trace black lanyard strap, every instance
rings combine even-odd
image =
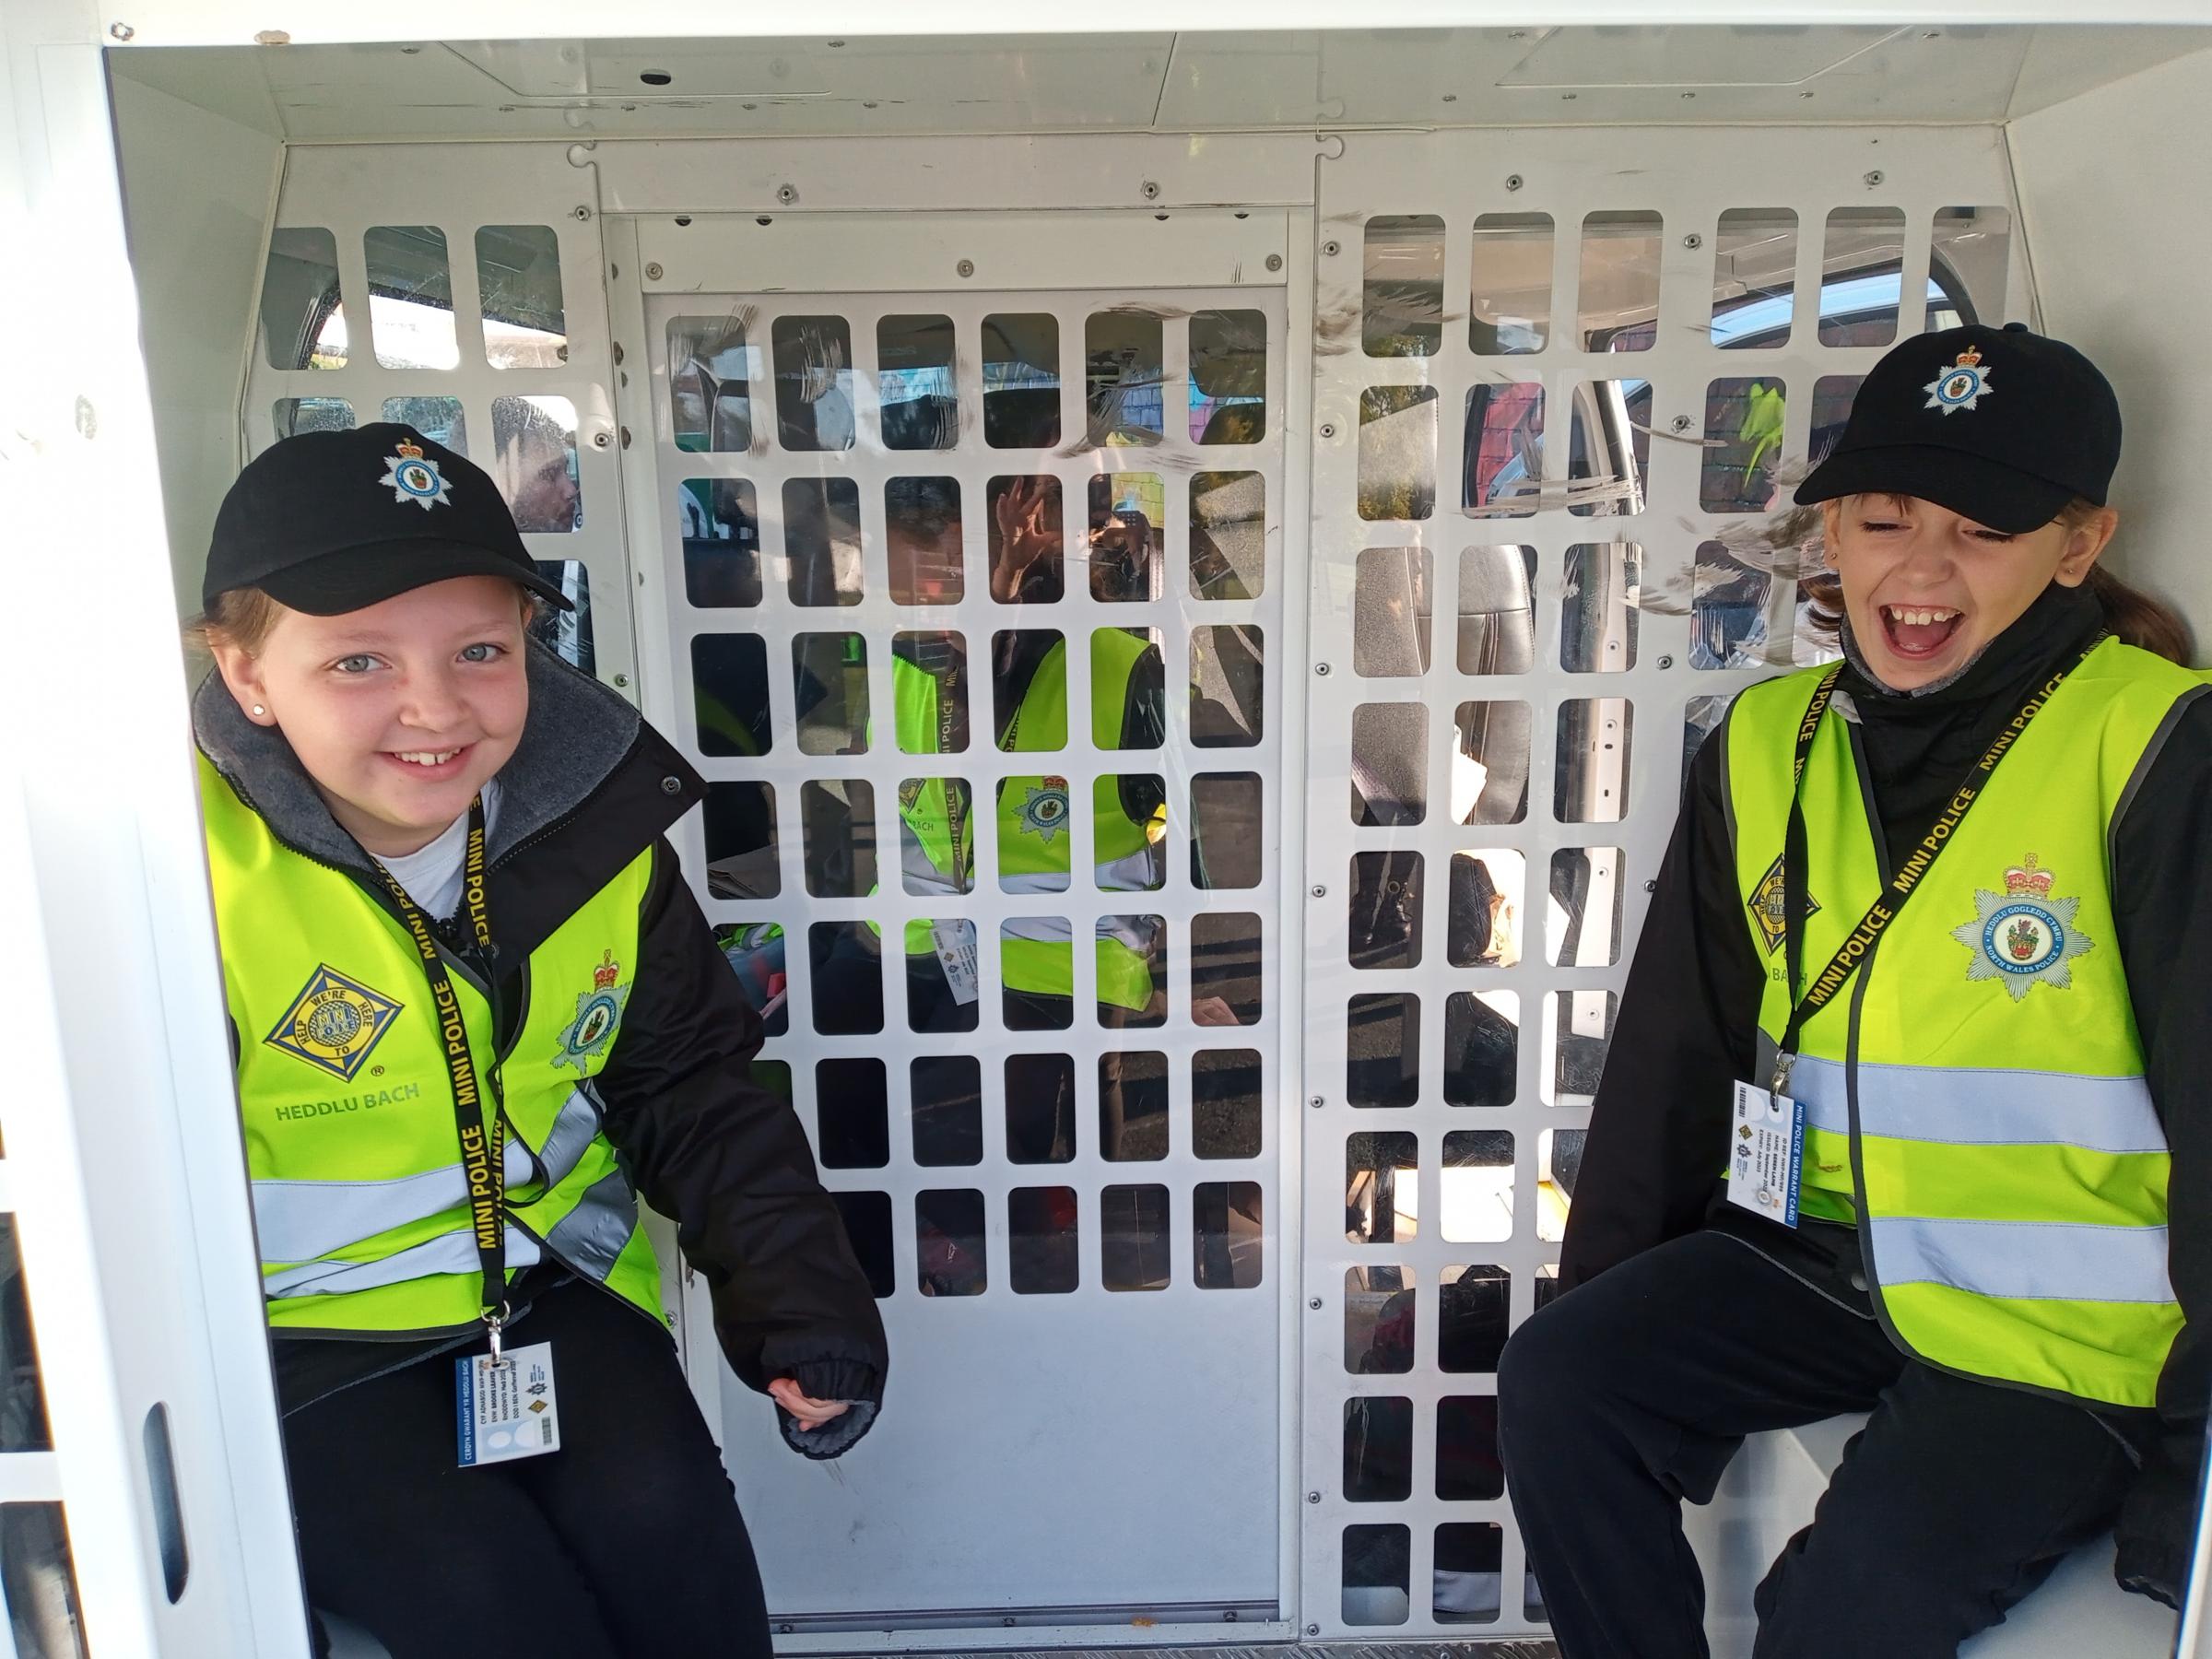
[[[490,1331],[493,1358],[500,1358],[500,1331],[506,1317],[503,1219],[503,1119],[497,1070],[490,1073],[491,1111],[486,1112],[463,1012],[434,935],[409,893],[380,861],[376,865],[422,959],[448,1065],[462,1165],[482,1276],[481,1317]],[[480,794],[470,806],[464,874],[463,899],[480,959],[488,965],[493,954],[485,888],[485,816]]]
[[[1808,835],[1802,809],[1803,778],[1809,753],[1832,697],[1841,665],[1830,669],[1818,684],[1797,735],[1793,770],[1793,794],[1783,859],[1789,992],[1794,1005],[1779,1045],[1771,1088],[1778,1095],[1786,1089],[1802,1032],[1808,1020],[1831,1002],[1872,954],[1882,934],[1894,923],[1983,792],[1995,770],[2072,671],[2106,641],[2110,635],[2100,630],[2074,660],[2065,663],[2033,692],[2018,713],[2002,728],[1946,803],[1932,824],[1802,996],[1802,935],[1809,910],[1807,895]]]

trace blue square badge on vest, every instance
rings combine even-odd
[[[2030,853],[2022,863],[2005,871],[2005,891],[1976,888],[1976,918],[1953,930],[1952,936],[1974,952],[1968,967],[1969,981],[2001,980],[2017,1004],[2037,982],[2061,991],[2073,987],[2068,961],[2094,948],[2094,942],[2076,925],[2079,897],[2053,897],[2053,873],[2038,867],[2038,858]]]
[[[297,1057],[343,1080],[351,1081],[404,1006],[324,963],[316,971],[264,1043]]]
[[[594,970],[594,988],[578,995],[574,1020],[559,1036],[559,1048],[551,1060],[555,1068],[568,1065],[582,1073],[588,1062],[600,1057],[612,1041],[632,986],[618,983],[621,971],[609,951],[604,951],[602,963]]]

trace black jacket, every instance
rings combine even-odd
[[[721,1345],[735,1372],[754,1389],[788,1375],[811,1397],[855,1403],[842,1419],[804,1435],[781,1413],[786,1442],[812,1457],[836,1456],[867,1432],[881,1400],[888,1357],[880,1316],[793,1109],[755,1084],[749,1069],[762,1035],[663,834],[703,796],[704,785],[686,761],[620,698],[533,645],[529,656],[530,712],[520,747],[500,775],[500,808],[488,844],[488,903],[497,951],[491,993],[505,1045],[526,1006],[529,954],[644,850],[653,853],[632,988],[615,1043],[594,1084],[606,1112],[602,1127],[634,1186],[655,1209],[676,1219],[686,1261],[710,1283]],[[195,736],[216,768],[287,846],[350,875],[377,903],[393,908],[364,852],[335,822],[283,737],[247,720],[212,674],[194,699]],[[296,1337],[276,1334],[278,1388],[288,1412],[403,1363],[451,1350],[471,1334],[426,1342]],[[523,1300],[569,1276],[549,1263],[521,1275],[510,1300]],[[461,971],[481,972],[472,952],[459,958]]]
[[[1735,1080],[1751,1077],[1764,970],[1753,948],[1736,877],[1720,764],[1725,727],[1705,742],[1688,769],[1682,810],[1657,878],[1621,1004],[1566,1228],[1560,1271],[1563,1290],[1653,1245],[1708,1225],[1731,1230],[1844,1301],[1866,1306],[1855,1230],[1810,1223],[1791,1233],[1726,1206],[1716,1176]],[[2151,1094],[2170,1146],[2170,1274],[2186,1322],[2161,1378],[2158,1412],[2101,1411],[2142,1455],[2142,1472],[2118,1525],[2122,1583],[2175,1604],[2185,1580],[2212,1369],[2212,1124],[2206,1094],[2212,1069],[2212,1023],[2203,1018],[2203,975],[2187,970],[2212,938],[2212,696],[2197,696],[2178,716],[2112,836],[2114,918]],[[2101,624],[2100,609],[2085,590],[2053,587],[1955,685],[1920,698],[1891,694],[1847,666],[1838,683],[1893,864],[1922,836],[1958,782],[2040,682]]]

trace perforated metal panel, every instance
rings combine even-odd
[[[1306,1157],[1302,1625],[1324,1637],[1539,1632],[1543,1614],[1504,1496],[1495,1441],[1495,1356],[1547,1289],[1613,1006],[1673,818],[1685,752],[1738,688],[1813,648],[1794,639],[1797,532],[1777,515],[1794,481],[1880,349],[1945,312],[2025,319],[2028,290],[2001,142],[1993,131],[1597,130],[1353,136],[1320,169],[1307,822]]]

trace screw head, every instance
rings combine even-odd
[[[1318,1636],[1321,1632],[1321,1626],[1317,1623],[1310,1623],[1305,1628],[1306,1634],[1310,1636]]]
[[[1455,93],[1446,93],[1441,95],[1441,101],[1448,104],[1456,102],[1459,96]]]
[[[1875,170],[1867,172],[1865,176],[1865,183],[1870,187],[1877,186],[1884,182],[1885,175],[1880,170]]]
[[[610,447],[612,441],[611,434],[602,431],[594,434],[593,441],[594,447],[604,449]]]
[[[572,211],[572,217],[579,221],[588,221],[592,216],[592,209],[587,206],[578,206]]]
[[[1322,1493],[1316,1489],[1306,1493],[1306,1501],[1310,1504],[1319,1504],[1322,1500]]]
[[[1318,1297],[1309,1300],[1309,1309],[1314,1311],[1320,1311],[1324,1305],[1322,1300]]]
[[[1662,670],[1671,669],[1674,665],[1674,659],[1671,654],[1660,655],[1657,661],[1657,666]]]
[[[1326,897],[1327,889],[1325,885],[1316,884],[1311,889],[1312,896],[1317,899]]]
[[[1325,1105],[1325,1098],[1318,1094],[1310,1097],[1309,1105],[1314,1109],[1320,1109]]]
[[[660,280],[664,275],[664,267],[657,262],[648,264],[645,267],[645,276],[650,280]]]
[[[109,30],[111,37],[119,41],[128,41],[135,37],[135,28],[124,22],[118,21],[111,24]]]
[[[1505,188],[1510,192],[1517,192],[1523,188],[1524,182],[1523,175],[1515,174],[1508,176],[1505,182]]]
[[[973,260],[963,258],[957,263],[956,269],[957,275],[963,278],[972,277],[976,268]]]
[[[778,187],[777,199],[782,205],[788,206],[795,204],[799,199],[799,192],[795,186],[788,182]]]
[[[672,796],[678,794],[682,792],[682,782],[677,776],[665,776],[661,782],[661,787],[664,794]]]
[[[1341,243],[1334,239],[1324,242],[1322,248],[1322,252],[1324,256],[1332,257],[1335,256],[1341,253]]]
[[[1147,201],[1158,200],[1161,194],[1161,188],[1156,181],[1146,180],[1141,186],[1140,194]]]
[[[1687,432],[1691,429],[1692,421],[1686,414],[1674,417],[1670,424],[1672,430],[1678,434]]]
[[[1702,238],[1700,234],[1693,232],[1683,237],[1683,244],[1685,248],[1694,250],[1702,246]]]
[[[1324,662],[1315,665],[1314,672],[1317,676],[1325,677],[1331,674],[1332,668],[1330,664]]]
[[[1282,255],[1278,253],[1270,253],[1265,262],[1266,269],[1271,272],[1278,272],[1283,268],[1284,261]]]
[[[627,674],[617,673],[612,677],[612,683],[618,688],[627,688],[629,682]]]
[[[1647,894],[1655,891],[1657,884],[1655,879],[1647,879],[1642,886]]]
[[[1335,436],[1336,429],[1334,423],[1324,423],[1317,429],[1319,437],[1325,439],[1332,439]]]

